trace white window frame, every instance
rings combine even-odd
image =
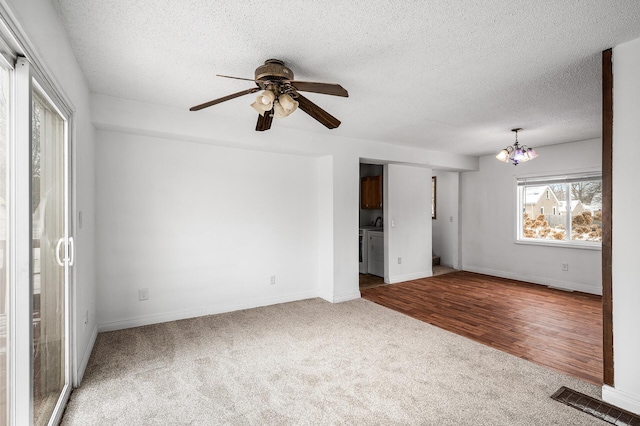
[[[602,172],[598,169],[591,169],[583,171],[577,171],[569,173],[563,173],[540,175],[516,176],[515,182],[516,202],[516,207],[514,210],[516,214],[515,244],[531,245],[572,248],[592,250],[602,250],[602,242],[589,241],[571,240],[570,237],[571,233],[567,231],[567,239],[560,241],[548,239],[543,239],[527,238],[523,236],[523,204],[521,186],[538,186],[557,183],[562,183],[602,179]],[[571,207],[570,199],[567,203],[567,219],[568,225],[565,229],[569,230],[571,221]]]

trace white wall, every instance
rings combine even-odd
[[[361,158],[376,163],[397,162],[424,166],[423,171],[435,167],[463,170],[477,169],[477,158],[339,137],[339,130],[330,132],[320,127],[316,133],[286,127],[286,123],[276,122],[269,132],[254,132],[253,123],[231,117],[222,117],[214,110],[199,113],[124,100],[101,95],[92,95],[92,118],[100,133],[98,201],[101,209],[112,201],[113,190],[103,186],[106,177],[121,174],[119,158],[127,165],[128,144],[136,146],[149,138],[163,147],[169,142],[174,161],[180,160],[173,171],[185,184],[195,176],[190,163],[182,160],[182,147],[190,159],[196,149],[203,161],[213,160],[228,147],[239,154],[234,161],[241,163],[245,155],[250,159],[257,155],[270,156],[275,166],[287,171],[290,179],[308,183],[309,176],[299,176],[302,169],[314,176],[313,199],[305,198],[278,211],[278,215],[289,216],[293,208],[309,224],[317,227],[317,234],[302,246],[296,246],[306,262],[314,254],[314,263],[309,263],[305,274],[316,272],[317,278],[313,286],[303,283],[291,283],[286,292],[279,293],[270,301],[318,296],[335,303],[360,297],[358,285],[359,171]],[[149,311],[137,300],[137,289],[149,282],[145,274],[130,274],[129,288],[134,288],[133,293],[127,293],[110,270],[117,268],[136,268],[128,263],[120,264],[114,260],[125,261],[123,257],[104,257],[114,245],[104,240],[103,235],[128,225],[110,223],[110,218],[101,212],[99,218],[100,235],[97,240],[100,282],[101,328],[118,328],[145,322],[155,322],[174,317],[249,306],[246,294],[226,292],[218,304],[197,307],[198,313],[187,305],[181,283],[163,284],[164,297],[175,299],[178,303],[158,305]],[[284,190],[267,182],[256,182],[264,196],[288,202],[286,198],[297,196],[296,191]],[[256,290],[272,272],[260,271],[255,278],[239,268],[239,257],[231,267],[241,271],[239,279],[249,282],[250,288]],[[254,216],[239,218],[255,229],[267,229],[273,221],[260,215],[259,208]],[[303,272],[299,267],[282,259],[276,259],[284,269],[278,276],[300,277]],[[403,178],[408,178],[406,186],[415,189],[414,176],[422,172],[398,174],[397,186],[404,187]],[[230,186],[241,191],[240,176],[232,173],[223,177]],[[182,188],[173,185],[165,187],[168,206]],[[161,247],[147,246],[147,259],[162,258]],[[131,196],[122,200],[121,209],[132,209],[141,203]],[[290,250],[291,240],[279,241],[275,250]],[[262,162],[255,160],[254,166],[266,173],[273,167],[261,166]],[[400,276],[424,269],[410,263],[411,272],[399,272]],[[228,250],[235,251],[241,242],[229,241]],[[150,230],[159,230],[168,223],[162,219]],[[425,196],[430,206],[429,174]],[[114,151],[109,145],[113,142],[126,151]],[[136,163],[148,161],[135,153]],[[250,302],[255,304],[259,298],[266,295],[258,294]],[[155,296],[150,282],[150,298]],[[199,148],[186,148],[195,143]],[[421,222],[430,226],[430,219]],[[116,285],[115,293],[108,287]],[[313,201],[317,212],[310,207]],[[425,235],[430,244],[430,233]],[[206,207],[191,205],[195,209]],[[113,158],[104,157],[108,152]],[[128,219],[140,223],[136,218]]]
[[[640,38],[614,48],[613,53],[614,82],[613,87],[613,169],[612,244],[612,278],[614,361],[614,388],[603,386],[603,397],[607,401],[640,415],[640,335],[638,328],[640,321],[640,287],[638,277],[638,241],[636,232],[638,211],[640,211],[637,184],[640,174],[637,164],[640,154],[640,80]]]
[[[460,268],[459,259],[459,173],[440,170],[434,170],[432,175],[436,177],[436,219],[432,221],[433,245],[433,252],[440,257],[441,264],[458,269]]]
[[[584,141],[537,148],[539,157],[533,161],[515,166],[497,161],[493,155],[480,157],[480,171],[461,173],[461,229],[462,265],[465,270],[601,295],[601,251],[597,250],[516,244],[516,180],[518,176],[539,174],[549,175],[596,168],[601,170],[601,139]],[[562,262],[569,264],[569,271],[561,271]]]
[[[385,282],[392,283],[427,277],[432,275],[431,247],[432,243],[431,216],[431,168],[419,167],[396,164],[388,164],[385,168],[386,195],[385,200]]]
[[[339,302],[359,298],[360,294],[358,282],[359,272],[359,225],[358,211],[359,201],[359,158],[353,151],[340,155],[333,155],[333,197],[331,201],[333,206],[333,246],[328,248],[333,257],[333,279],[330,285],[331,291],[330,296],[327,300],[333,302]],[[329,200],[321,200],[321,202],[329,202]]]
[[[74,354],[77,380],[81,379],[97,333],[95,302],[96,298],[94,240],[95,215],[94,200],[95,181],[94,172],[94,128],[90,120],[90,103],[88,86],[78,66],[65,33],[51,2],[35,0],[5,0],[13,17],[24,32],[32,49],[43,63],[51,78],[74,108],[73,121],[74,127],[71,131],[75,172],[75,209],[83,212],[83,229],[75,228],[76,256],[72,293],[73,303],[73,319],[77,320],[75,332],[77,340]],[[88,311],[88,322],[85,326],[82,320]]]
[[[319,158],[242,150],[190,142],[134,135],[118,132],[98,131],[97,156],[98,223],[97,232],[99,262],[98,277],[98,310],[100,329],[107,330],[314,297],[318,296],[319,198]],[[138,301],[139,288],[149,288],[149,301]],[[276,277],[275,285],[269,284],[272,276]]]
[[[334,295],[333,286],[334,262],[333,257],[334,235],[333,237],[334,222],[333,187],[334,189],[333,172],[333,160],[332,156],[326,156],[318,159],[318,168],[319,172],[318,181],[318,231],[319,235],[318,258],[318,266],[319,296],[327,300],[332,300]]]

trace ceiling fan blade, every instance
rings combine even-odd
[[[259,115],[255,130],[258,131],[262,131],[269,130],[271,126],[273,119],[273,110],[270,111],[266,112],[265,111],[264,115]]]
[[[254,81],[255,83],[255,80],[253,79],[238,77],[223,75],[218,74],[215,76],[226,78],[241,80],[248,81]]]
[[[348,92],[343,87],[338,84],[322,83],[314,82],[294,81],[290,81],[290,84],[298,91],[310,92],[323,94],[337,96],[348,97]]]
[[[190,111],[197,111],[223,102],[229,100],[248,94],[250,94],[258,91],[261,89],[258,87],[254,88],[239,92],[220,98],[195,106],[190,108]]]
[[[337,128],[341,123],[340,121],[303,96],[298,93],[297,100],[299,103],[298,107],[313,118],[318,121],[325,126],[330,129]]]

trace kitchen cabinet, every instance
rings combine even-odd
[[[382,175],[377,176],[361,177],[361,209],[382,209],[382,201],[383,197],[382,184]]]
[[[380,231],[369,231],[367,233],[369,242],[368,247],[368,274],[384,277],[384,233]]]

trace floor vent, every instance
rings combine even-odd
[[[612,424],[619,426],[640,426],[640,416],[634,414],[616,407],[592,397],[586,395],[563,386],[555,393],[551,397],[551,398]]]

